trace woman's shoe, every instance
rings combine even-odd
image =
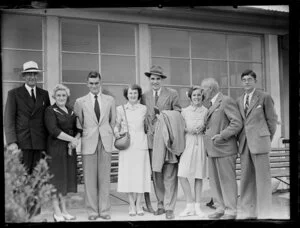
[[[136,211],[134,207],[129,207],[129,216],[135,216],[136,215]]]
[[[67,213],[67,214],[62,213],[62,217],[63,216],[65,220],[76,220],[76,216],[71,215]]]
[[[143,209],[137,209],[137,215],[139,216],[143,216],[144,214],[144,213]]]
[[[53,214],[53,218],[55,222],[64,222],[65,220],[66,219],[62,216],[57,216],[54,212]]]
[[[188,203],[186,207],[179,215],[181,217],[191,216],[195,215],[195,211],[194,204],[192,203]]]
[[[195,211],[196,215],[202,218],[207,217],[205,213],[203,213],[200,207],[200,203],[196,203],[195,206]]]

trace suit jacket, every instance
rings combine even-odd
[[[151,150],[153,147],[153,140],[155,128],[155,123],[157,120],[154,110],[155,102],[152,89],[143,94],[141,100],[141,104],[143,104],[147,106],[147,113],[145,121],[147,126],[147,129],[148,145]],[[175,90],[170,88],[162,87],[161,92],[158,99],[156,107],[158,107],[159,111],[166,110],[172,110],[181,111],[181,107],[179,103],[179,99],[178,92]]]
[[[213,157],[222,157],[232,155],[238,153],[236,135],[239,133],[242,127],[242,119],[235,101],[231,98],[220,93],[219,94],[214,104],[210,107],[204,120],[205,124],[205,129],[204,142],[205,146],[208,156]],[[222,139],[222,140],[213,142],[212,137],[217,134],[220,134]]]
[[[260,91],[256,89],[254,92],[251,100],[246,115],[244,109],[244,94],[236,100],[243,120],[243,126],[242,130],[238,136],[239,144],[239,152],[242,154],[245,143],[247,143],[251,153],[257,154],[264,153],[268,153],[271,149],[271,141],[275,133],[277,126],[277,115],[274,108],[274,103],[270,95],[264,92]]]
[[[13,143],[17,143],[20,149],[46,150],[47,131],[44,124],[44,113],[46,108],[50,105],[50,101],[48,92],[40,88],[36,87],[36,102],[34,103],[30,95],[26,89],[24,84],[23,86],[13,89],[9,91],[5,108],[4,119],[4,123],[6,142],[8,144]]]
[[[116,115],[116,111],[115,100],[112,96],[101,94],[100,103],[101,101],[100,118],[98,122],[93,106],[93,104],[89,93],[87,95],[77,99],[74,105],[74,111],[78,117],[77,128],[82,129],[81,152],[83,155],[95,153],[98,143],[99,135],[100,134],[103,145],[106,152],[111,152],[113,147],[113,129],[115,125]]]

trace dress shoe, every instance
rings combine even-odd
[[[138,209],[137,212],[138,217],[139,216],[143,216],[144,215],[144,211],[142,209]]]
[[[96,215],[90,215],[89,217],[88,215],[88,220],[92,221],[97,220],[97,218],[100,216]]]
[[[63,216],[58,216],[55,214],[53,214],[53,218],[55,222],[64,222],[65,220]]]
[[[146,212],[153,213],[154,215],[155,212],[153,208],[151,207],[143,207],[143,210]]]
[[[209,215],[208,214],[208,218],[213,219],[217,219],[221,218],[224,214],[224,211],[223,213],[217,212],[214,213]]]
[[[111,218],[111,216],[107,214],[105,215],[100,215],[99,217],[106,220],[110,220]]]
[[[154,212],[154,215],[160,215],[165,213],[165,209],[161,208],[158,208],[157,211]]]
[[[236,219],[236,215],[233,215],[225,214],[219,219],[224,220],[232,220]]]
[[[216,207],[214,205],[213,199],[210,199],[212,200],[205,205],[209,207],[212,209],[216,209]]]
[[[67,214],[62,213],[62,217],[63,216],[65,220],[76,220],[76,216],[71,215],[67,213]]]
[[[172,210],[166,210],[166,219],[174,219],[175,218],[174,214]]]

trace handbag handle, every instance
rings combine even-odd
[[[125,117],[127,128],[128,133],[129,131],[128,122],[126,112],[124,106],[125,105],[122,105]]]

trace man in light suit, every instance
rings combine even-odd
[[[149,72],[144,73],[149,79],[151,89],[142,95],[141,103],[147,106],[147,117],[146,117],[148,128],[147,134],[148,138],[148,143],[151,162],[152,160],[152,156],[153,142],[155,131],[155,124],[157,120],[156,114],[163,110],[172,110],[181,111],[181,107],[179,103],[179,98],[178,94],[176,90],[170,88],[162,87],[162,81],[168,76],[164,75],[162,67],[158,66],[152,66]],[[145,199],[147,207],[146,211],[154,212],[154,215],[160,215],[166,212],[166,219],[174,219],[174,209],[176,202],[178,181],[177,177],[178,165],[178,160],[175,155],[172,157],[172,161],[165,162],[161,173],[157,172],[152,172],[154,188],[157,200],[158,200],[157,211],[153,211],[151,204],[149,194],[145,193]]]
[[[204,135],[204,145],[208,156],[209,176],[210,186],[213,197],[217,204],[216,212],[207,216],[212,219],[235,219],[237,214],[237,193],[236,170],[235,172],[237,154],[238,150],[236,136],[240,131],[242,127],[242,121],[236,102],[231,98],[222,94],[219,90],[219,86],[217,82],[214,78],[207,78],[202,81],[201,86],[204,90],[205,99],[211,100],[211,105],[205,118]]]
[[[95,220],[99,217],[103,219],[110,219],[110,201],[109,197],[110,187],[111,155],[113,147],[113,129],[115,125],[116,113],[115,101],[113,97],[102,93],[101,88],[101,75],[97,72],[90,72],[87,78],[87,85],[90,91],[87,95],[77,99],[74,106],[74,110],[78,117],[78,128],[83,129],[81,145],[81,150],[83,162],[83,169],[85,192],[86,206],[89,220]]]
[[[274,107],[274,103],[270,95],[255,88],[255,86],[257,81],[255,72],[251,70],[245,70],[241,75],[242,84],[245,92],[237,101],[240,113],[241,113],[243,121],[243,128],[239,135],[239,150],[241,162],[241,174],[240,197],[242,214],[241,218],[247,219],[264,218],[270,218],[270,213],[272,205],[272,193],[269,154],[271,150],[271,142],[276,130],[277,118]]]
[[[44,123],[44,117],[45,109],[50,105],[50,101],[48,91],[42,89],[36,86],[38,74],[42,71],[38,69],[38,64],[33,61],[28,61],[23,64],[23,68],[22,75],[26,83],[20,87],[13,89],[8,92],[7,101],[5,106],[4,121],[5,136],[7,147],[10,150],[14,151],[21,148],[22,154],[21,161],[27,170],[28,174],[32,174],[37,162],[44,156],[43,153],[46,149],[47,132]],[[31,214],[35,207],[29,207],[29,213]],[[38,208],[38,214],[40,211]]]

